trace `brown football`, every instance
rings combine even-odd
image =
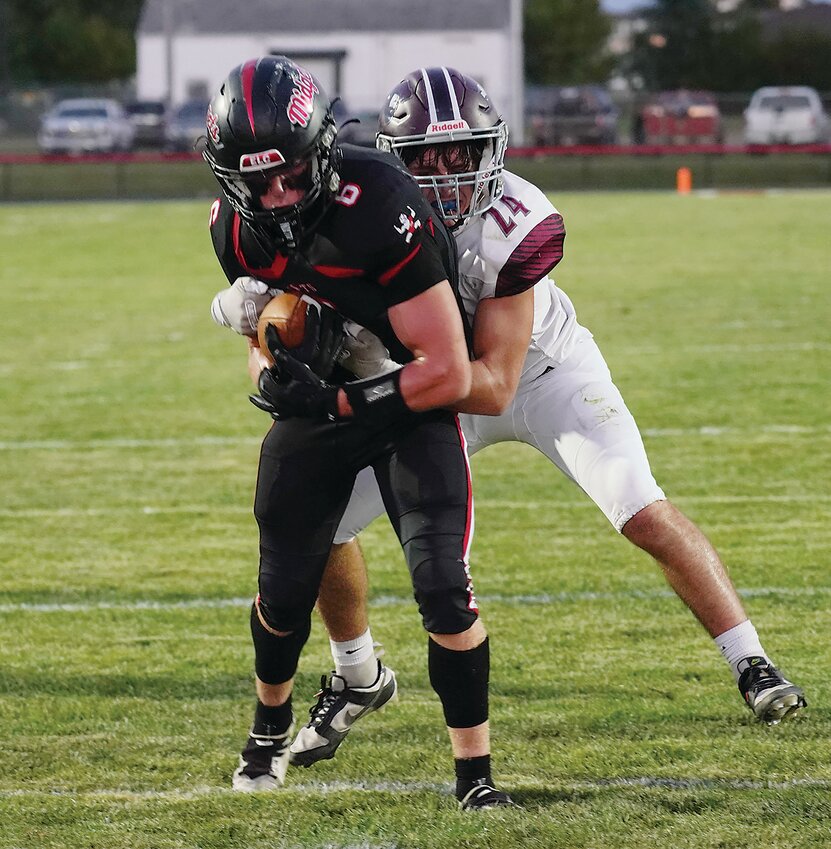
[[[283,345],[290,350],[301,345],[304,337],[306,312],[306,303],[297,295],[290,293],[281,293],[272,299],[264,308],[259,318],[257,332],[260,348],[271,359],[265,337],[266,328],[269,324],[274,326]]]

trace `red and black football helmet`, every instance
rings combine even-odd
[[[393,152],[408,165],[422,154],[426,146],[469,143],[471,166],[463,172],[445,175],[419,175],[415,178],[435,207],[456,227],[487,210],[502,194],[502,175],[509,130],[482,86],[475,80],[449,67],[432,67],[411,72],[390,93],[380,117],[376,144],[379,149]],[[463,211],[460,193],[461,186],[472,186],[472,199],[467,209]]]
[[[284,56],[266,56],[248,61],[232,70],[209,105],[206,121],[206,140],[203,154],[232,206],[257,234],[278,248],[294,249],[322,218],[338,189],[340,153],[336,143],[337,129],[328,97],[318,81],[306,70]],[[267,191],[271,177],[305,163],[307,167],[300,180],[306,191],[301,201],[289,207],[265,210],[258,199]]]

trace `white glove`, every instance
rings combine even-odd
[[[221,326],[229,327],[241,335],[256,336],[259,317],[265,307],[278,291],[270,288],[263,281],[250,277],[238,277],[233,284],[217,293],[211,304],[211,314],[214,321]]]
[[[375,334],[353,321],[348,320],[344,322],[345,340],[344,346],[345,354],[340,360],[339,364],[360,378],[369,378],[398,369],[400,365],[389,358],[389,351]]]

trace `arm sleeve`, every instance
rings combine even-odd
[[[562,217],[559,213],[552,213],[533,228],[513,251],[499,272],[496,283],[495,297],[503,297],[518,294],[532,287],[549,273],[563,257],[564,243],[566,233]]]

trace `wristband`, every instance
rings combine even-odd
[[[403,399],[400,389],[400,383],[403,366],[394,371],[367,379],[347,383],[342,386],[353,412],[355,419],[373,425],[386,425],[412,412]]]

